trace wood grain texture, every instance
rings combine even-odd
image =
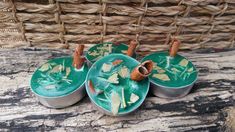
[[[127,116],[121,117],[112,117],[104,115],[95,109],[91,104],[87,96],[80,102],[70,107],[63,109],[50,109],[40,105],[30,90],[29,83],[32,74],[34,70],[48,59],[68,55],[72,53],[70,50],[58,50],[36,49],[28,48],[26,49],[8,49],[0,50],[0,131],[74,131],[233,131],[235,121],[233,115],[234,111],[235,87],[235,50],[231,49],[227,51],[198,50],[181,54],[187,57],[195,64],[199,71],[199,79],[190,94],[183,98],[171,100],[163,99],[155,97],[150,93],[142,106],[136,111]]]

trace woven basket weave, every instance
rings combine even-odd
[[[74,48],[75,44],[86,44],[86,48],[97,43],[111,41],[117,43],[121,42],[128,43],[131,39],[136,39],[140,42],[139,51],[146,52],[167,49],[170,39],[176,37],[182,41],[182,49],[215,48],[223,48],[234,47],[235,33],[235,0],[39,0],[35,1],[27,0],[2,0],[0,3],[0,47],[28,47],[26,46],[53,48]]]

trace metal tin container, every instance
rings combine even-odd
[[[142,104],[146,97],[149,90],[150,83],[148,78],[145,78],[144,80],[137,82],[130,79],[130,73],[136,66],[140,64],[138,61],[128,56],[121,54],[112,54],[102,58],[94,63],[91,67],[87,75],[86,82],[85,84],[87,93],[93,105],[99,110],[104,113],[108,115],[115,116],[122,116],[134,111]],[[122,60],[120,63],[116,64],[117,60]],[[115,103],[115,99],[119,100],[119,103]],[[119,104],[117,108],[116,104]]]
[[[108,55],[112,53],[116,53],[125,54],[127,53],[128,47],[126,44],[122,43],[118,44],[114,44],[111,42],[106,42],[104,43],[96,44],[90,48],[87,50],[89,51],[87,51],[85,56],[89,67],[95,62],[104,56]],[[136,57],[136,54],[135,54],[131,57]]]
[[[182,97],[188,94],[196,81],[198,76],[198,71],[197,71],[195,66],[186,58],[178,54],[177,55],[173,57],[169,56],[169,52],[157,52],[148,55],[144,57],[142,61],[151,60],[155,63],[154,66],[152,73],[149,77],[151,83],[150,87],[153,94],[159,97],[166,98],[177,98]]]
[[[38,99],[40,103],[48,107],[55,108],[63,108],[74,104],[83,98],[85,94],[85,89],[84,85],[86,77],[88,71],[88,67],[85,63],[81,69],[77,69],[72,66],[72,57],[60,57],[62,58],[58,58],[50,60],[38,68],[34,73],[31,79],[31,84],[30,82],[32,92],[35,94]]]

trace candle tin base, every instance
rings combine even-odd
[[[192,85],[182,88],[175,89],[169,88],[158,86],[154,84],[151,81],[150,85],[150,89],[152,93],[156,96],[163,98],[166,98],[171,99],[183,97],[187,95],[190,91],[192,89],[193,85]]]
[[[52,98],[48,97],[42,97],[38,95],[36,95],[37,98],[40,103],[45,106],[52,108],[62,108],[70,106],[76,103],[82,99],[85,95],[85,88],[83,85],[82,87],[77,89],[77,90],[70,94],[62,97],[56,97]]]

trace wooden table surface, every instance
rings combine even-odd
[[[147,98],[141,107],[136,111],[126,116],[120,117],[112,117],[104,115],[95,109],[91,104],[87,96],[78,103],[70,107],[62,109],[53,109],[47,108],[38,103],[35,97],[30,90],[29,82],[33,72],[37,67],[47,61],[48,59],[67,55],[72,51],[59,50],[35,49],[30,48],[26,49],[0,49],[0,131],[45,131],[49,130],[58,131],[142,131],[223,131],[235,131],[235,110],[234,106],[235,92],[235,49],[215,51],[213,50],[202,50],[186,52],[181,54],[187,57],[195,64],[199,71],[199,79],[188,96],[182,98],[170,100],[156,97],[149,93]]]

